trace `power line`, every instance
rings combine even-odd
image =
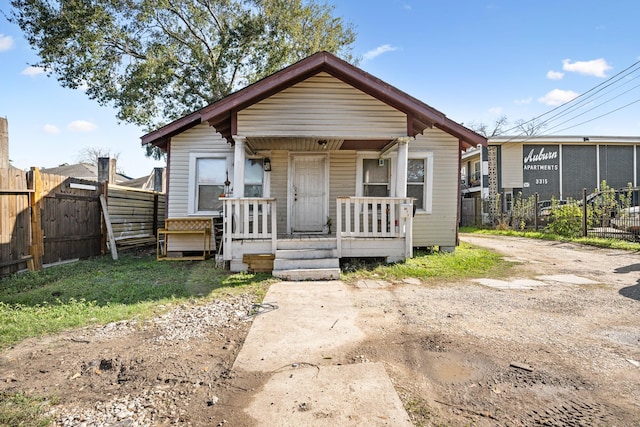
[[[612,86],[630,75],[639,71],[640,59],[623,70],[608,79],[571,100],[531,119],[497,134],[496,136],[502,135],[516,129],[522,129],[526,124],[534,123],[544,117],[559,110],[562,110],[542,122],[540,126],[561,118],[577,108],[582,104],[592,98],[597,94]],[[598,118],[605,116],[635,103],[635,101],[624,106],[597,117]],[[512,138],[507,142],[525,135],[524,131],[520,133]],[[588,110],[590,111],[618,97],[616,97]],[[623,83],[622,86],[639,77],[637,76]],[[599,99],[607,93],[595,98]],[[592,120],[590,120],[581,124],[587,123]],[[578,117],[583,114],[574,117]]]
[[[608,94],[606,92],[596,97],[595,96],[599,93],[612,86],[617,83],[624,78],[640,70],[640,68],[632,71],[624,75],[619,76],[616,80],[610,83],[603,86],[590,95],[581,99],[581,100],[577,102],[572,105],[568,106],[566,110],[558,113],[550,118],[542,122],[543,124],[547,124],[557,118],[562,118],[562,116],[568,114],[572,111],[576,110],[589,101],[593,101],[599,99]],[[638,75],[631,79],[626,80],[614,90],[616,90],[623,86],[630,83],[634,80],[640,77],[640,75]],[[610,81],[610,79],[606,81]]]
[[[637,103],[640,102],[640,98],[636,100],[631,102],[618,108],[608,112],[601,115],[588,120],[566,128],[562,129],[557,132],[562,132],[569,129],[585,124],[600,118],[611,114],[627,107]]]
[[[617,95],[594,106],[593,107],[581,112],[562,122],[557,124],[550,128],[546,129],[547,131],[552,130],[564,124],[584,115],[594,110],[599,108],[608,103],[615,100],[619,99],[622,95],[627,94],[640,86],[639,84],[621,94]],[[607,94],[604,94],[595,99],[599,99]],[[635,77],[640,79],[640,76]],[[634,104],[632,103],[627,105]],[[618,109],[614,110],[617,111]],[[543,123],[549,123],[548,122]]]

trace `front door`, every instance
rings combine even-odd
[[[327,160],[325,155],[297,155],[293,157],[292,168],[291,208],[292,216],[292,232],[303,233],[319,233],[324,231],[327,220],[327,197],[328,197],[326,164]]]

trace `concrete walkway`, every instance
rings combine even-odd
[[[245,411],[261,426],[391,426],[411,426],[408,416],[382,364],[378,363],[365,363],[338,365],[335,361],[366,336],[357,325],[357,313],[350,296],[351,290],[340,281],[324,282],[281,282],[271,286],[263,302],[278,307],[256,317],[233,367],[237,371],[265,373],[268,379]]]

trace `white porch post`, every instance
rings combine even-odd
[[[244,197],[244,180],[245,158],[245,144],[246,138],[241,136],[235,136],[234,134],[233,139],[235,143],[234,148],[234,159],[233,190],[233,198],[240,198]]]
[[[406,197],[407,185],[408,159],[408,138],[398,138],[397,152],[396,177],[395,197]]]

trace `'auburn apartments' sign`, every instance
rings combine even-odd
[[[523,194],[528,196],[538,192],[541,200],[548,198],[559,191],[560,178],[559,174],[560,166],[559,145],[523,145]]]
[[[545,147],[540,147],[536,152],[536,148],[531,148],[528,154],[524,158],[524,170],[558,170],[559,168],[557,158],[558,160],[558,150],[545,152]]]

